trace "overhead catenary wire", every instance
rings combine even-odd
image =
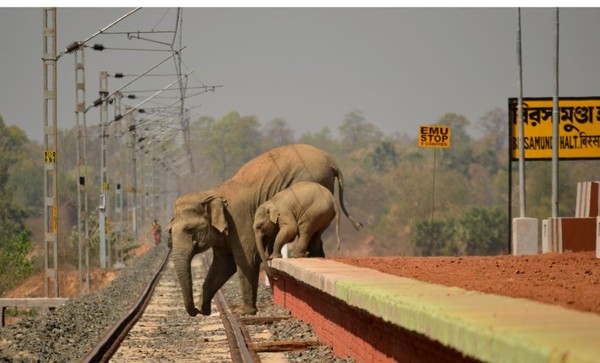
[[[181,53],[186,47],[185,46],[177,51],[175,51],[170,55],[157,64],[136,77],[126,84],[117,90],[108,95],[100,98],[93,102],[93,104],[87,108],[86,108],[85,112],[90,111],[88,110],[101,104],[115,95],[115,93],[120,92],[128,86],[158,67],[176,55]]]
[[[120,22],[129,16],[141,9],[141,6],[130,11],[114,21],[105,27],[99,30],[87,38],[82,41],[75,41],[68,45],[66,49],[61,52],[56,58],[58,60],[63,54],[71,53],[78,48],[84,45],[91,40],[97,36],[104,33],[104,32]]]
[[[224,87],[222,86],[224,85],[203,86],[194,86],[185,88],[188,90],[195,89],[203,89],[207,91],[208,92],[214,92],[216,88]],[[154,92],[158,90],[159,89],[146,89],[142,90],[128,90],[127,92],[123,92],[123,93],[128,94],[133,93]],[[170,89],[172,90],[167,90],[170,91],[179,91],[179,89]]]
[[[139,104],[128,110],[122,115],[123,117],[129,114],[135,110],[140,108],[142,105],[146,103],[159,94],[164,90],[169,88],[182,79],[180,78],[186,77],[194,71],[192,71],[187,74],[180,77],[166,86],[161,90],[157,92],[153,95],[141,102]]]
[[[171,52],[171,50],[167,49],[144,48],[129,48],[111,47],[103,46],[102,44],[102,50],[112,50],[125,51],[129,51],[160,52]],[[97,48],[101,45],[95,45],[93,46],[85,46],[96,50],[101,50]]]

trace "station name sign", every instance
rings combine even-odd
[[[600,158],[600,97],[591,97],[587,98],[559,98],[559,148],[558,155],[560,159],[593,159]],[[552,118],[553,108],[553,98],[523,98],[524,155],[526,160],[538,159],[552,159],[552,146],[553,122]],[[519,154],[518,145],[517,98],[509,98],[509,142],[511,149],[511,160],[518,160]]]
[[[450,127],[446,126],[419,126],[419,146],[423,147],[450,148]]]

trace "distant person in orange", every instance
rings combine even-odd
[[[160,225],[156,219],[155,219],[153,223],[152,224],[152,232],[154,239],[156,245],[160,244],[161,240],[161,234],[162,230]]]

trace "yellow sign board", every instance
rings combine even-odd
[[[419,146],[423,147],[450,148],[450,138],[451,134],[449,126],[419,126]]]
[[[58,230],[58,209],[56,205],[54,205],[53,208],[53,233],[56,234]]]
[[[592,97],[588,98],[559,98],[559,146],[558,157],[562,159],[586,159],[600,158],[600,97]],[[553,108],[553,98],[523,98],[524,159],[552,159],[552,146],[553,122],[552,118]],[[512,160],[518,160],[518,145],[517,98],[509,98],[509,112],[510,132],[509,141],[511,149],[511,156]]]
[[[54,151],[45,151],[45,163],[56,163],[56,152]]]

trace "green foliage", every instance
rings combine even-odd
[[[134,236],[132,232],[129,228],[124,228],[123,232],[115,231],[111,231],[110,239],[111,239],[114,252],[112,256],[116,256],[116,260],[123,262],[126,262],[135,257],[135,250],[142,245],[135,240]]]
[[[456,255],[458,251],[454,240],[456,226],[454,222],[451,218],[450,220],[438,220],[434,221],[426,220],[422,220],[415,223],[411,232],[411,240],[416,248],[422,256],[445,255]]]
[[[22,231],[7,238],[3,239],[3,243],[0,249],[0,276],[3,276],[0,280],[0,296],[15,286],[32,273],[34,268],[34,264],[29,257],[29,253],[34,249],[26,231]]]
[[[396,167],[398,163],[399,156],[395,149],[393,142],[389,141],[382,141],[377,145],[373,151],[367,154],[366,159],[366,165],[370,167],[379,172],[385,172],[392,168]]]
[[[0,295],[14,286],[23,279],[29,276],[33,269],[33,264],[29,257],[32,247],[28,232],[25,226],[25,220],[29,214],[26,209],[14,203],[13,196],[19,185],[9,182],[9,176],[14,165],[22,160],[24,147],[28,141],[24,133],[14,126],[6,127],[1,116],[0,118],[0,277]]]
[[[354,110],[346,115],[339,129],[339,131],[342,137],[342,142],[348,145],[350,148],[355,149],[361,147],[365,147],[379,140],[382,136],[381,132],[373,124],[366,122],[362,112],[358,110]]]
[[[12,317],[23,316],[32,317],[40,315],[37,308],[23,308],[11,307],[7,307],[5,311],[5,316]]]
[[[315,146],[324,150],[330,153],[335,154],[337,150],[336,142],[333,138],[332,132],[329,128],[325,126],[319,131],[314,133],[308,132],[302,135],[298,141],[299,143],[303,143]]]
[[[111,244],[111,250],[112,264],[118,260],[125,262],[134,257],[135,249],[141,245],[137,240],[136,242],[134,236],[129,226],[124,226],[122,232],[119,232],[114,221],[108,237]],[[98,213],[91,213],[88,219],[89,248],[90,266],[99,266],[100,233]],[[68,264],[72,267],[78,267],[79,251],[79,242],[77,224],[72,229],[68,239],[69,243],[62,251],[63,257],[63,264]],[[83,241],[85,238],[85,227],[82,224],[81,232]]]
[[[214,119],[206,118],[202,118],[193,123],[191,127],[193,132],[199,135],[197,148],[206,156],[211,165],[211,171],[222,181],[230,177],[246,162],[261,152],[259,124],[255,117],[242,117],[236,112],[231,112],[220,120],[215,122]]]
[[[442,164],[449,170],[454,170],[468,177],[469,175],[469,166],[473,161],[473,154],[471,138],[467,132],[467,129],[469,122],[464,116],[451,113],[445,115],[438,121],[437,125],[449,126],[451,130],[451,147],[446,149],[440,149],[441,158]]]
[[[457,245],[462,245],[465,253],[468,255],[494,255],[507,252],[508,230],[508,217],[505,211],[498,207],[484,208],[474,207],[458,218],[456,232],[456,237]]]
[[[289,144],[294,143],[294,131],[289,125],[286,121],[280,118],[276,118],[265,124],[262,131],[263,139],[263,145],[266,149],[270,149],[281,146]]]
[[[411,238],[412,242],[421,255],[427,256],[438,255],[493,255],[506,252],[507,238],[507,225],[508,221],[507,214],[498,207],[486,208],[475,207],[456,218],[449,218],[435,221],[427,220],[416,221],[412,229]]]

